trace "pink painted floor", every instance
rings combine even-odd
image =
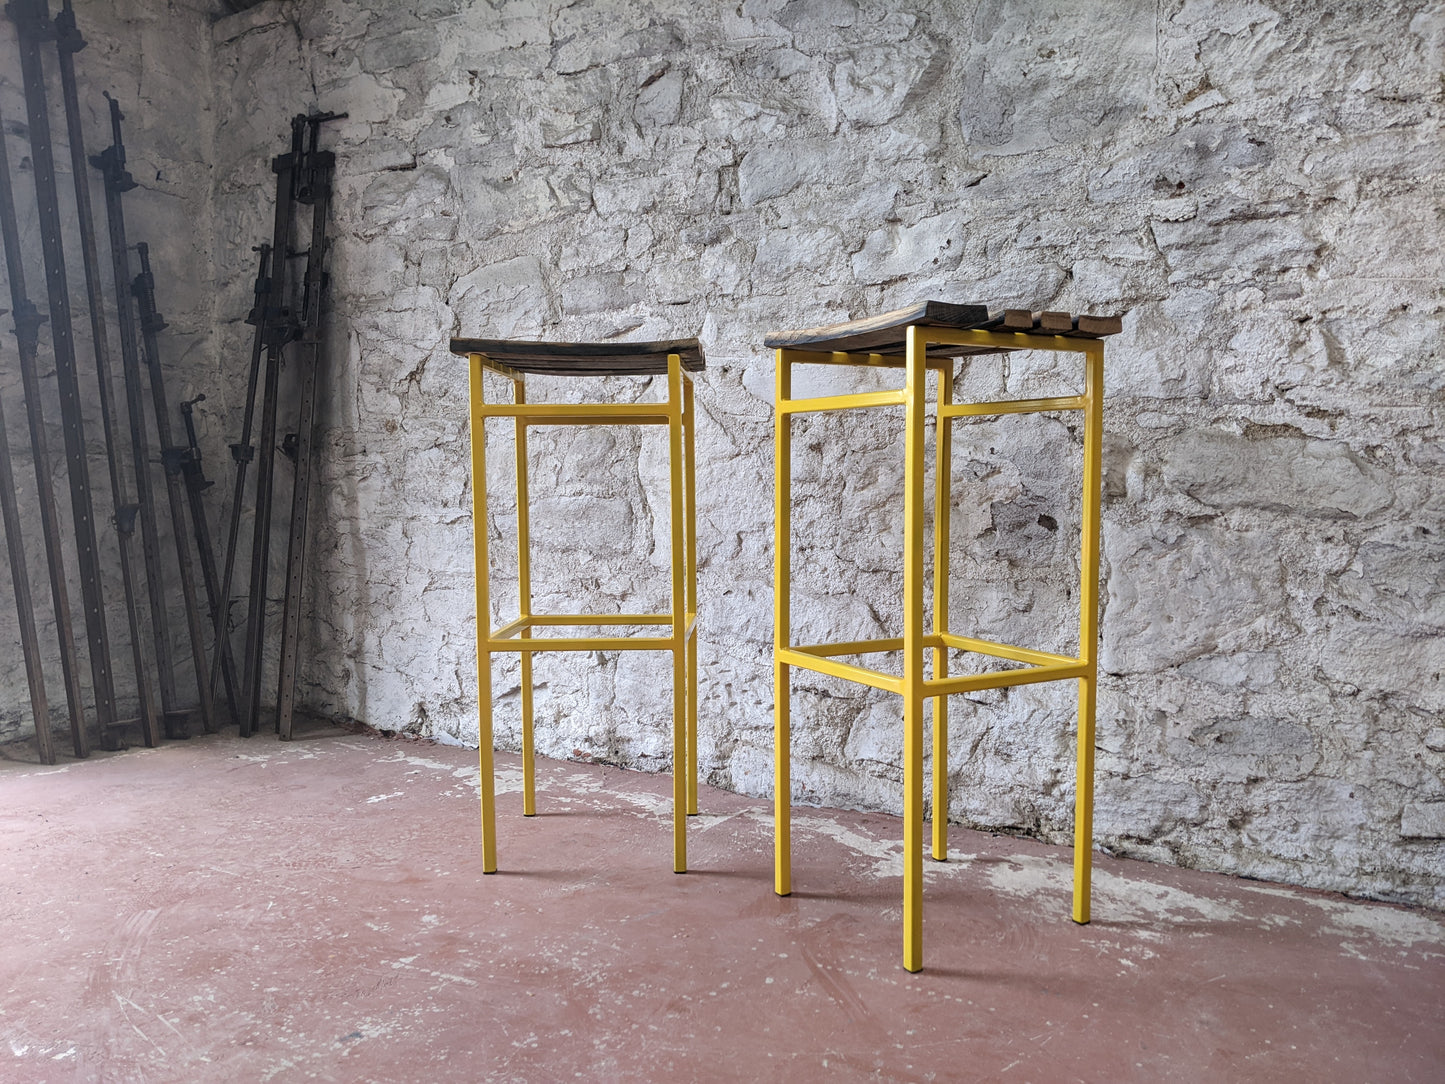
[[[770,805],[709,789],[691,826],[691,873],[670,872],[669,779],[580,764],[540,761],[539,817],[521,818],[517,758],[500,756],[500,874],[480,875],[474,751],[348,734],[296,741],[210,737],[42,768],[14,745],[0,765],[0,1081],[538,1081],[580,1080],[1445,1081],[1445,915],[1099,856],[1092,925],[1068,921],[1069,851],[956,829],[950,863],[926,865],[925,972],[911,976],[900,968],[900,822],[894,817],[805,808],[795,811],[795,895],[773,895]]]

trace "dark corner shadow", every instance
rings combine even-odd
[[[301,742],[352,737],[356,736],[356,732],[338,727],[318,727],[314,729],[300,730],[294,730],[289,743],[281,744],[293,744]]]

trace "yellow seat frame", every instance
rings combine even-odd
[[[520,652],[524,816],[535,816],[532,661],[535,652],[660,650],[673,652],[674,713],[673,724],[673,869],[679,873],[687,871],[686,815],[697,813],[697,687],[695,494],[693,381],[677,353],[667,355],[667,398],[664,402],[528,404],[522,372],[479,353],[470,353],[470,411],[479,693],[478,706],[483,872],[497,871],[495,793],[492,726],[491,656],[497,652]],[[532,614],[526,444],[527,429],[539,425],[664,425],[668,426],[671,522],[671,612],[640,614]],[[519,616],[497,628],[491,627],[487,525],[485,422],[489,418],[515,419]],[[670,626],[668,635],[534,638],[534,631],[546,627]],[[489,370],[513,382],[513,403],[487,404],[484,392],[484,372]]]
[[[922,968],[923,704],[933,699],[932,857],[941,861],[947,858],[948,761],[947,694],[1067,679],[1078,681],[1078,710],[1074,847],[1073,920],[1089,922],[1091,866],[1104,343],[1096,338],[913,326],[907,327],[904,357],[783,348],[776,353],[775,789],[775,892],[782,897],[791,894],[790,669],[795,666],[900,694],[903,699],[904,839],[903,964],[911,972]],[[1079,654],[1075,657],[956,635],[949,628],[949,524],[952,420],[959,417],[1081,410],[1084,424]],[[807,645],[790,643],[791,419],[794,414],[885,406],[905,407],[903,636],[888,639]],[[953,403],[953,359],[927,356],[931,346],[959,346],[961,353],[1026,350],[1077,352],[1084,356],[1084,391],[1080,396],[958,404]],[[902,390],[792,399],[792,366],[800,364],[864,365],[906,369]],[[928,368],[938,376],[932,629],[925,632],[924,582],[925,385]],[[1023,664],[1023,668],[948,677],[947,650],[970,651]],[[902,652],[902,677],[843,661],[837,657],[879,652]],[[933,651],[933,676],[925,676],[925,652]]]

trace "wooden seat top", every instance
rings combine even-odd
[[[669,354],[678,354],[683,368],[694,373],[705,369],[705,358],[700,342],[695,338],[647,342],[626,342],[575,343],[467,338],[452,338],[450,342],[450,352],[461,355],[482,354],[490,360],[525,373],[561,376],[660,375],[667,373]]]
[[[929,300],[876,316],[822,327],[769,333],[764,340],[765,347],[824,352],[874,353],[892,357],[906,354],[906,329],[911,326],[988,330],[1050,336],[1061,335],[1095,338],[1118,333],[1122,328],[1122,316],[1075,316],[1066,312],[1013,309],[991,312],[986,304],[958,304]],[[934,357],[952,357],[972,353],[993,352],[996,348],[935,345],[927,352]]]

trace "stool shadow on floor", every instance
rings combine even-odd
[[[737,869],[715,868],[700,868],[693,865],[686,873],[687,877],[717,878],[747,880],[757,880],[766,885],[771,875],[771,869],[760,869],[756,871]]]
[[[491,873],[482,875],[488,882],[494,878],[539,880],[563,882],[577,882],[579,878],[579,871],[563,869],[521,869],[499,869]]]

